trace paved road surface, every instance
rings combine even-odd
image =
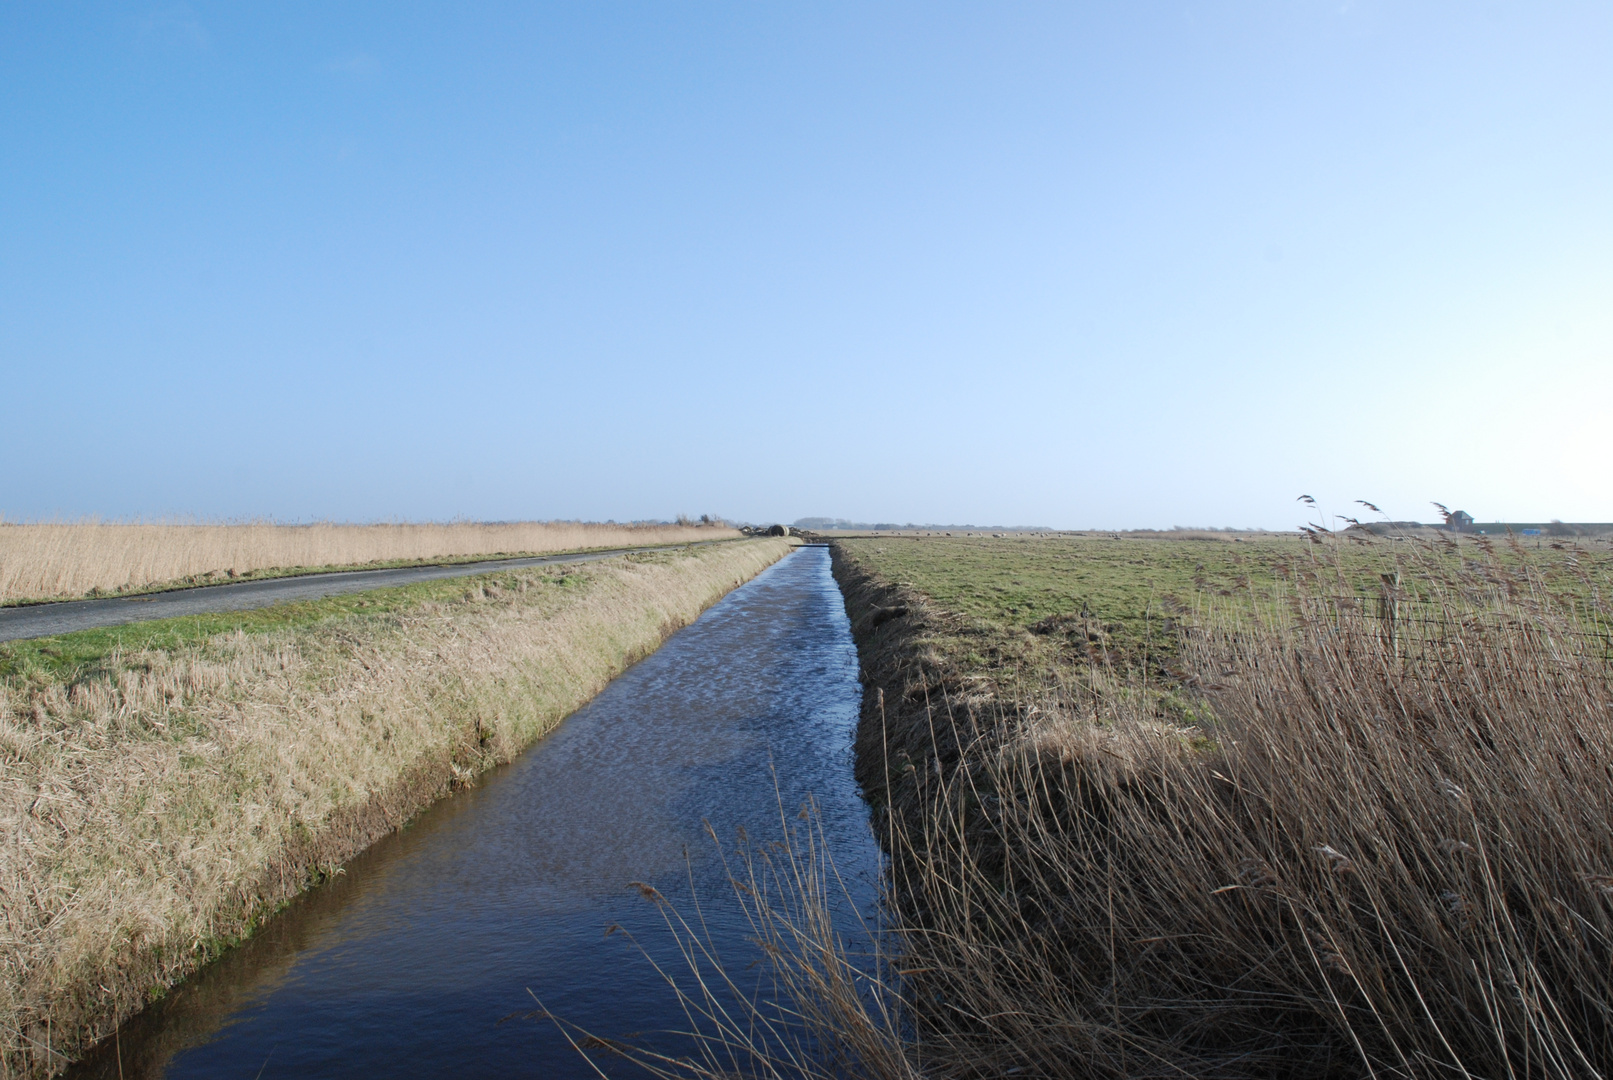
[[[199,587],[131,597],[60,602],[0,609],[0,641],[47,637],[75,631],[187,615],[249,610],[297,600],[307,600],[429,580],[461,577],[520,567],[596,561],[655,548],[631,548],[448,565],[438,565],[328,573]]]

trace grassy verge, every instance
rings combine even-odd
[[[581,586],[590,580],[582,565],[555,565],[375,589],[316,600],[288,602],[246,611],[202,614],[81,631],[65,635],[0,643],[0,678],[27,679],[35,672],[69,684],[110,670],[106,663],[114,656],[138,652],[171,650],[203,642],[226,633],[304,632],[345,619],[360,618],[370,620],[419,609],[422,605],[451,603],[473,594],[479,582],[507,589],[524,580],[539,581],[561,588]],[[655,562],[678,546],[629,554],[622,558],[631,565]],[[425,565],[449,564],[455,560],[437,560]],[[532,570],[544,572],[533,578]]]
[[[1458,546],[1271,542],[1269,547],[1160,540],[879,539],[838,542],[834,559],[870,687],[858,736],[857,771],[892,859],[887,895],[891,951],[884,995],[827,978],[837,947],[797,920],[787,980],[837,993],[793,1009],[817,1025],[812,1038],[875,1076],[1507,1076],[1602,1077],[1613,1063],[1613,667],[1609,662],[1606,546],[1541,551],[1464,540]]]
[[[786,541],[760,540],[658,552],[590,564],[517,570],[217,616],[199,616],[8,645],[0,650],[0,814],[7,823],[0,855],[0,897],[5,917],[0,995],[0,1053],[9,1076],[48,1075],[141,1005],[242,937],[282,903],[436,799],[517,753],[715,600],[789,551]]]

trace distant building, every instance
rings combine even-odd
[[[1448,514],[1447,525],[1452,531],[1463,532],[1471,531],[1475,520],[1471,515],[1464,511],[1458,510]]]

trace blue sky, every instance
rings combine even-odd
[[[1303,492],[1337,514],[1368,498],[1396,517],[1430,517],[1433,498],[1487,518],[1613,520],[1613,7],[1599,3],[1286,3],[937,4],[185,5],[10,4],[0,8],[0,510],[11,520],[57,515],[325,518],[642,518],[706,512],[757,521],[801,517],[1094,526],[1295,525]]]

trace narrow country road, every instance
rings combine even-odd
[[[482,562],[326,573],[198,587],[129,597],[58,602],[0,609],[0,642],[53,636],[78,631],[181,616],[248,610],[296,600],[308,600],[430,580],[471,576],[513,568],[594,561],[666,548],[624,548],[568,554],[496,560]]]

